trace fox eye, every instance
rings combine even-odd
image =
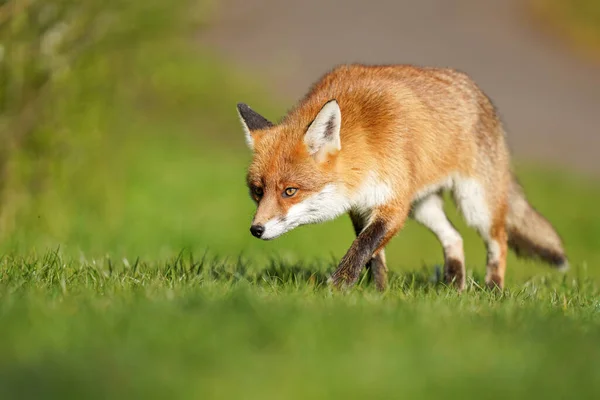
[[[297,188],[293,188],[289,187],[284,190],[283,197],[291,197],[295,195],[298,189]]]
[[[252,190],[255,196],[256,195],[258,197],[262,197],[263,195],[263,189],[260,187],[253,187]]]

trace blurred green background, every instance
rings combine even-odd
[[[41,252],[59,247],[66,255],[151,257],[175,255],[184,248],[196,252],[210,251],[214,255],[263,257],[275,254],[296,261],[301,258],[341,257],[353,236],[348,218],[319,226],[301,228],[279,240],[266,243],[254,239],[247,233],[254,209],[243,180],[251,153],[245,148],[235,109],[236,102],[245,101],[275,121],[293,104],[294,99],[275,101],[266,76],[252,79],[215,54],[214,49],[196,43],[218,6],[208,1],[138,2],[112,0],[107,2],[8,2],[3,6],[1,82],[3,147],[0,167],[2,175],[1,244],[4,251]],[[595,215],[589,215],[600,193],[590,178],[579,177],[557,167],[534,165],[523,159],[518,169],[532,203],[548,216],[565,238],[570,256],[577,263],[596,263],[599,256],[592,251],[600,230]],[[435,239],[422,227],[411,224],[391,245],[390,258],[393,264],[408,268],[440,261],[441,252]],[[483,263],[484,252],[477,236],[462,225],[450,206],[453,218],[465,234],[469,259],[475,265]],[[512,270],[527,269],[512,258]]]
[[[509,258],[507,295],[488,295],[475,287],[484,272],[485,248],[475,233],[465,227],[451,205],[449,214],[465,237],[468,271],[475,280],[464,297],[426,283],[443,254],[433,235],[411,221],[389,247],[388,261],[395,278],[390,294],[378,295],[367,284],[348,296],[330,294],[321,282],[324,272],[331,271],[354,237],[348,218],[317,226],[301,228],[274,242],[260,242],[247,232],[255,208],[244,185],[245,169],[250,159],[235,112],[236,102],[244,101],[275,121],[296,101],[273,93],[267,76],[252,76],[200,40],[214,17],[223,11],[218,1],[11,0],[0,3],[0,247],[3,255],[0,271],[0,382],[7,396],[124,397],[130,394],[152,397],[195,395],[274,398],[340,397],[353,395],[435,397],[484,392],[493,397],[542,395],[557,396],[580,389],[580,398],[599,393],[593,365],[600,331],[597,297],[600,186],[593,177],[520,157],[516,168],[531,202],[554,223],[564,239],[573,268],[565,278],[540,265]],[[598,1],[534,1],[526,12],[563,38],[565,29],[586,31],[585,40],[569,34],[590,53],[598,50],[600,23]],[[206,275],[192,273],[205,253],[212,263]],[[560,373],[563,380],[544,387]]]

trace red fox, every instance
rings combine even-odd
[[[444,251],[444,281],[462,291],[465,285],[465,264],[462,238],[444,213],[442,191],[450,191],[455,203],[469,226],[475,228],[485,242],[487,250],[486,284],[491,288],[503,288],[508,246],[520,256],[536,257],[560,269],[566,269],[568,265],[561,239],[550,223],[528,203],[522,189],[512,174],[504,129],[490,100],[466,74],[455,70],[399,65],[381,66],[343,65],[335,68],[320,79],[303,99],[277,124],[272,123],[241,102],[237,107],[247,143],[254,153],[248,170],[247,181],[251,196],[258,206],[250,230],[255,237],[267,240],[273,239],[301,225],[323,222],[348,212],[357,236],[329,280],[334,287],[348,287],[356,282],[363,267],[369,267],[378,290],[386,290],[387,270],[384,248],[409,217],[429,228],[439,239]]]

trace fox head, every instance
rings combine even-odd
[[[308,125],[285,120],[276,126],[244,104],[238,104],[238,112],[245,134],[247,144],[253,152],[253,158],[247,174],[247,182],[251,197],[258,205],[250,230],[253,235],[264,240],[273,239],[301,225],[320,222],[334,218],[346,211],[345,200],[338,183],[336,168],[337,156],[341,149],[340,131],[342,122],[340,108],[336,100],[329,100]]]

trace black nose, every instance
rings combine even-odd
[[[259,238],[261,237],[264,232],[265,229],[264,226],[260,225],[252,225],[250,229],[251,234],[256,237]]]

